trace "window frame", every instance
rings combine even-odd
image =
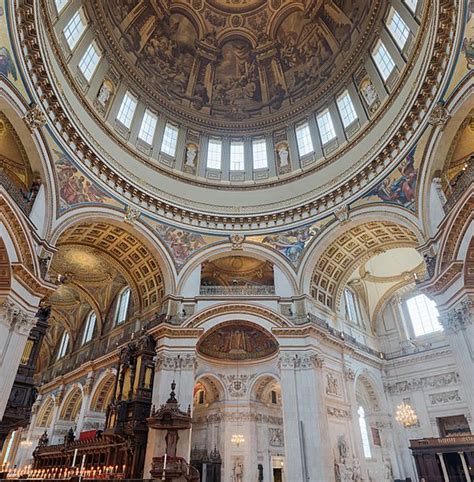
[[[137,137],[140,141],[152,147],[153,142],[156,132],[158,121],[158,115],[150,109],[146,108],[143,114],[142,119]],[[151,118],[153,123],[147,123],[147,129],[152,126],[151,130],[146,130],[145,132],[144,126],[147,118]]]
[[[410,330],[414,337],[417,338],[436,335],[442,333],[444,330],[439,318],[439,313],[435,302],[423,293],[417,293],[405,298],[404,303],[404,307],[408,316],[408,319],[410,323]],[[416,299],[423,299],[428,312],[430,311],[430,304],[437,314],[437,320],[430,319],[428,323],[431,325],[431,330],[426,329],[427,324],[423,324],[421,318],[418,325],[414,319],[413,314],[410,308],[410,302]],[[419,303],[414,302],[417,304],[416,308],[420,317],[423,315],[421,315]],[[422,332],[418,331],[421,327]]]
[[[410,36],[411,31],[409,27],[397,9],[392,5],[387,16],[385,22],[386,27],[391,37],[402,53],[407,44]],[[397,23],[394,22],[394,18],[398,18]]]
[[[372,443],[369,431],[369,427],[365,412],[365,410],[361,404],[357,410],[359,426],[362,442],[364,458],[367,460],[372,458]]]
[[[101,52],[98,46],[96,41],[93,41],[86,50],[78,63],[78,67],[80,71],[89,84],[97,70],[97,69],[102,57]],[[90,56],[84,70],[82,65],[86,58],[86,57],[91,50],[95,53],[91,56]],[[91,62],[93,58],[97,59],[92,69],[89,69]]]
[[[68,352],[70,339],[69,334],[65,329],[62,335],[59,347],[56,358],[56,362],[64,358]]]
[[[302,158],[310,155],[314,153],[315,151],[314,143],[312,138],[311,131],[308,121],[300,124],[295,127],[295,132],[299,157]],[[302,136],[298,134],[303,133]],[[308,146],[310,149],[307,150]],[[305,148],[304,153],[303,148]]]
[[[169,122],[166,122],[164,130],[161,144],[160,148],[160,152],[170,157],[174,158],[176,155],[177,146],[179,134],[179,127]],[[167,134],[172,132],[172,135]]]
[[[222,168],[222,140],[215,138],[210,138],[208,142],[207,150],[206,167],[207,169],[218,170],[220,171]],[[214,152],[211,148],[211,144],[213,146],[219,146],[219,158],[213,158],[211,160],[209,154]],[[216,149],[215,153],[217,153]]]
[[[86,17],[83,8],[81,7],[74,13],[64,27],[62,31],[67,44],[70,50],[73,51],[76,47],[80,41],[84,34],[88,26]],[[77,36],[72,34],[76,31],[76,29],[72,30],[71,27],[74,22],[75,18],[79,18],[79,23],[75,26],[81,25],[82,27],[77,29],[79,32]]]
[[[124,95],[118,111],[117,113],[116,120],[127,129],[130,130],[132,126],[138,104],[138,98],[134,95],[128,89]],[[125,105],[128,99],[130,105]]]
[[[126,287],[122,289],[118,296],[116,310],[114,320],[114,326],[118,326],[123,324],[126,321],[130,303],[131,291],[131,287]],[[125,308],[123,310],[123,300],[126,295],[127,299]]]
[[[87,316],[83,334],[81,346],[83,346],[92,341],[93,336],[94,334],[97,321],[97,316],[94,310],[91,310]],[[93,322],[91,321],[93,318]]]
[[[325,146],[330,143],[337,139],[337,135],[331,113],[330,112],[328,107],[322,111],[318,113],[316,117],[317,119],[318,130],[320,135],[322,145]]]
[[[235,172],[241,172],[245,171],[245,144],[243,141],[239,141],[233,140],[230,144],[230,171]],[[237,153],[238,158],[236,162],[234,157]],[[238,152],[233,152],[238,148]]]
[[[341,120],[343,126],[345,130],[346,130],[356,122],[357,122],[359,118],[356,109],[349,91],[346,88],[336,99],[336,103]],[[355,116],[355,117],[347,123],[346,122],[347,116],[346,116],[348,110]],[[347,99],[350,101],[346,104],[343,104],[344,100],[342,99]],[[347,104],[350,107],[347,109]]]
[[[371,55],[377,69],[382,79],[385,83],[389,80],[391,76],[396,70],[396,63],[385,44],[381,39],[379,39],[372,50]],[[391,69],[387,71],[388,65],[391,65]],[[382,51],[383,55],[380,55]]]
[[[252,155],[253,169],[255,170],[268,169],[269,165],[268,163],[267,140],[264,138],[257,138],[252,140]],[[256,152],[257,154],[262,151],[265,155],[259,159],[257,159]],[[255,149],[257,145],[263,146],[263,149],[259,150]]]
[[[54,0],[55,7],[58,14],[61,14],[62,12],[66,7],[70,1],[71,0]]]

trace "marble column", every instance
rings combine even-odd
[[[463,394],[469,409],[470,415],[474,414],[474,322],[474,302],[472,297],[466,297],[453,308],[440,316],[440,321],[443,326],[452,349],[461,381]],[[471,432],[474,432],[474,425],[473,418],[470,416],[470,426]]]
[[[333,461],[328,436],[329,430],[326,410],[322,369],[323,363],[322,358],[313,350],[298,352],[281,350],[279,362],[281,374],[281,388],[282,392],[287,479],[293,481],[309,481],[322,480],[330,482],[334,479]]]
[[[27,340],[31,330],[35,324],[35,313],[29,312],[12,300],[6,298],[0,306],[0,379],[2,382],[2,388],[0,394],[0,421],[4,414],[25,346]]]
[[[176,381],[176,397],[180,405],[180,410],[187,411],[189,407],[193,408],[193,391],[195,383],[196,356],[195,351],[189,352],[183,351],[179,353],[157,350],[157,357],[152,399],[152,404],[157,409],[167,401],[170,395],[172,381]],[[166,433],[156,430],[149,430],[144,472],[145,479],[149,476],[153,457],[159,457],[164,455],[166,448],[165,437]],[[181,457],[189,462],[190,458],[191,444],[191,430],[179,431],[179,439],[177,447],[177,457]]]

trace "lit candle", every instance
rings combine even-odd
[[[165,474],[167,463],[167,453],[165,453],[164,458],[163,468],[162,479],[164,482],[165,478]]]
[[[72,463],[72,467],[75,467],[76,460],[77,456],[78,450],[77,447],[74,451],[73,459]]]

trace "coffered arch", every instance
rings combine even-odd
[[[92,396],[91,407],[92,411],[101,413],[105,413],[108,405],[111,401],[113,396],[114,388],[116,380],[116,373],[111,370],[106,372],[101,380],[97,384]]]
[[[124,228],[105,221],[83,221],[72,225],[62,232],[57,242],[57,247],[68,246],[85,246],[98,251],[103,256],[109,257],[121,267],[121,271],[126,278],[130,279],[135,290],[137,306],[142,310],[146,310],[158,305],[164,296],[165,286],[162,272],[158,261],[149,248],[134,234]]]
[[[310,294],[317,302],[333,310],[337,310],[342,289],[354,269],[373,256],[389,249],[403,247],[418,247],[419,241],[415,233],[406,227],[391,221],[372,221],[350,227],[336,237],[332,241],[318,257],[314,265],[310,288]]]

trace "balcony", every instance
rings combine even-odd
[[[473,185],[474,181],[474,165],[472,157],[466,160],[467,165],[466,170],[461,173],[457,179],[454,185],[451,186],[451,191],[447,200],[443,208],[446,214],[449,212],[465,192]]]
[[[275,295],[275,286],[261,286],[256,285],[252,286],[200,286],[200,295],[203,296],[269,296]]]

